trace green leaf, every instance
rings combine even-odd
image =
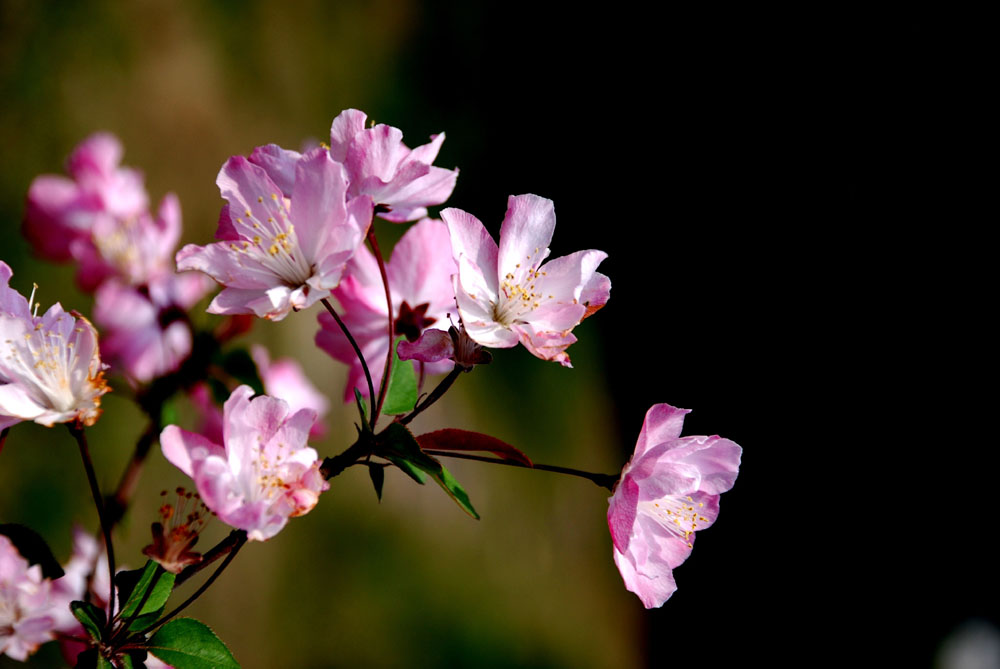
[[[164,607],[172,591],[175,575],[162,569],[158,563],[151,560],[146,563],[141,577],[125,603],[119,616],[123,619],[127,619],[137,612],[140,603],[147,592],[150,592],[138,615],[151,614]]]
[[[401,361],[394,344],[393,353],[393,367],[391,373],[386,397],[383,406],[383,412],[387,415],[399,415],[409,413],[415,407],[418,397],[416,376],[411,360]]]
[[[472,505],[466,492],[453,476],[436,459],[422,451],[416,439],[405,426],[397,422],[391,424],[379,434],[375,454],[388,459],[416,479],[411,471],[414,467],[430,475],[455,502],[467,513],[475,519],[481,518]]]
[[[179,417],[176,402],[168,399],[163,402],[161,410],[161,417],[160,421],[161,425],[171,425],[179,423]]]
[[[235,349],[220,356],[218,363],[226,373],[243,384],[249,385],[257,395],[264,394],[263,384],[259,375],[257,367],[250,354],[244,349]]]
[[[374,487],[379,503],[381,500],[384,481],[384,467],[378,464],[369,464],[369,474]]]
[[[123,669],[133,669],[134,665],[132,659],[129,655],[125,654],[120,657],[121,665]]]
[[[84,627],[88,634],[95,640],[101,640],[102,636],[102,630],[106,617],[105,613],[94,605],[90,603],[81,601],[72,601],[70,604],[71,611]]]
[[[356,387],[354,391],[356,402],[359,412],[363,428],[368,426],[367,407],[365,401],[360,392]]]
[[[152,612],[137,616],[129,626],[129,631],[141,631],[151,626],[160,618],[166,607],[161,607]]]
[[[389,455],[384,456],[411,478],[419,484],[424,485],[426,478],[422,471],[414,465],[403,458]]]
[[[169,622],[157,631],[147,644],[147,650],[162,661],[179,669],[225,669],[236,668],[240,666],[222,641],[203,623],[191,618],[179,618]]]

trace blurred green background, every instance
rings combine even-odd
[[[227,157],[270,142],[297,149],[305,140],[326,140],[331,120],[342,109],[353,106],[402,129],[411,147],[438,131],[449,133],[437,165],[462,168],[458,189],[481,180],[473,164],[484,118],[467,109],[465,125],[443,116],[408,72],[427,34],[428,9],[415,2],[321,2],[41,3],[4,1],[0,16],[0,139],[5,159],[0,166],[0,257],[14,269],[13,286],[27,295],[34,280],[44,306],[56,301],[89,314],[91,300],[74,289],[71,268],[37,261],[18,233],[24,197],[34,175],[61,172],[72,147],[95,130],[113,131],[125,145],[124,164],[142,169],[153,204],[169,190],[181,197],[187,243],[211,241],[221,202],[214,176]],[[605,524],[606,494],[585,481],[456,461],[449,466],[469,492],[484,521],[470,520],[436,488],[417,486],[395,471],[389,473],[382,504],[377,504],[365,471],[357,468],[338,478],[312,514],[294,521],[273,541],[248,546],[222,579],[189,612],[214,628],[244,666],[634,666],[640,663],[636,604],[620,585]],[[420,419],[417,430],[450,426],[481,430],[517,445],[538,460],[615,472],[623,461],[609,426],[608,391],[599,372],[600,334],[584,324],[571,371],[538,362],[523,350],[499,351],[495,364],[466,377],[440,406]],[[97,527],[77,452],[66,430],[25,424],[14,429],[0,459],[0,520],[27,524],[42,533],[62,561],[68,557],[72,524]],[[313,347],[314,310],[276,323],[260,323],[246,340],[266,343],[274,356],[295,355],[333,401],[330,436],[316,448],[329,456],[353,441],[354,409],[339,405],[345,369]],[[102,489],[112,489],[144,424],[119,379],[90,438]],[[139,567],[162,490],[187,483],[154,449],[116,551],[121,563]],[[479,183],[489,198],[488,209],[476,212],[497,232],[507,196],[518,183]],[[226,532],[216,521],[201,538],[205,549]],[[59,664],[58,654],[48,647],[34,662]],[[379,223],[378,234],[390,240],[399,230]],[[219,319],[199,312],[196,321],[210,328]],[[439,62],[442,68],[463,55],[453,53]]]

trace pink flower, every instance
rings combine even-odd
[[[284,527],[289,517],[304,515],[314,507],[320,493],[330,487],[319,472],[320,461],[315,450],[305,444],[317,413],[305,408],[292,414],[286,402],[265,395],[250,399],[254,391],[248,386],[239,386],[224,405],[224,445],[219,445],[201,435],[183,430],[171,424],[161,432],[161,448],[166,458],[193,479],[204,504],[229,526],[247,531],[249,539],[261,541],[271,538]]]
[[[339,284],[345,264],[362,242],[371,220],[372,204],[369,198],[355,198],[349,203],[345,202],[347,184],[342,167],[332,161],[326,151],[317,148],[302,156],[295,164],[295,180],[291,199],[287,199],[265,170],[239,155],[230,158],[219,173],[217,183],[228,204],[222,210],[217,237],[225,240],[202,247],[187,244],[176,256],[178,269],[204,272],[226,287],[208,307],[211,314],[251,314],[274,320],[281,320],[293,309],[302,309],[327,296]]]
[[[689,411],[658,403],[648,411],[632,458],[623,469],[621,477],[609,501],[608,522],[614,545],[614,559],[628,590],[637,594],[647,608],[660,607],[677,589],[671,571],[683,562],[691,552],[695,532],[711,525],[718,515],[720,494],[732,488],[738,473],[742,449],[732,441],[715,436],[680,436],[684,415]]]
[[[123,151],[117,138],[107,133],[97,133],[87,138],[73,152],[66,163],[70,178],[53,175],[43,175],[36,178],[29,188],[23,231],[39,255],[47,259],[60,262],[71,260],[71,247],[76,240],[89,240],[96,221],[103,217],[121,220],[139,216],[146,210],[148,203],[141,173],[131,169],[118,167]]]
[[[301,409],[311,409],[316,413],[317,419],[310,430],[310,439],[320,439],[327,433],[326,425],[320,419],[329,411],[329,401],[325,395],[320,392],[304,373],[297,361],[291,358],[287,358],[271,361],[267,349],[256,344],[252,349],[252,357],[258,369],[266,394],[287,402],[291,411],[297,411]]]
[[[58,303],[50,307],[42,317],[33,316],[29,308],[29,301],[8,286],[12,273],[8,265],[0,260],[0,338],[3,348],[0,352],[0,429],[27,419],[46,426],[72,421],[91,426],[100,415],[100,397],[109,390],[103,377],[105,367],[101,362],[95,329],[84,317],[66,313]]]
[[[386,267],[395,318],[395,334],[414,341],[427,328],[448,329],[448,312],[454,313],[455,303],[451,277],[457,270],[452,255],[447,228],[440,220],[424,219],[409,228],[397,244]],[[373,379],[374,388],[378,389],[389,345],[387,312],[384,288],[376,260],[371,252],[362,247],[350,262],[341,285],[333,293],[343,308],[342,318],[363,352]],[[318,317],[320,329],[316,336],[316,344],[334,358],[351,366],[344,401],[353,402],[355,387],[366,397],[368,390],[361,366],[353,349],[332,317],[327,312],[321,312]],[[426,364],[425,372],[435,374],[448,372],[452,366],[449,361]]]
[[[186,311],[205,295],[211,287],[211,281],[202,274],[188,273],[184,274],[165,274],[139,288],[133,287],[114,279],[104,282],[95,294],[94,318],[104,333],[102,341],[102,353],[113,369],[123,374],[133,381],[144,383],[176,371],[191,352],[193,335]]]
[[[379,214],[387,220],[397,222],[417,220],[427,215],[426,206],[441,204],[446,201],[453,191],[458,171],[431,166],[446,136],[442,133],[431,137],[431,142],[411,150],[402,141],[402,132],[397,128],[381,124],[365,129],[366,113],[348,108],[334,119],[331,129],[330,153],[333,160],[345,166],[350,183],[348,197],[370,196],[375,204],[390,208],[389,212]]]
[[[22,662],[43,643],[54,638],[55,618],[52,614],[51,581],[44,579],[39,565],[29,566],[28,561],[24,559],[6,536],[0,535],[0,653]]]
[[[607,255],[597,250],[580,251],[543,264],[556,225],[552,200],[530,195],[510,196],[506,214],[501,227],[499,248],[479,220],[470,214],[454,208],[445,209],[441,215],[449,228],[454,256],[460,269],[455,279],[455,293],[460,314],[470,337],[481,345],[494,348],[510,348],[520,342],[536,357],[571,366],[565,349],[576,340],[570,330],[605,304],[609,296],[610,280],[595,270]]]
[[[92,291],[108,278],[117,277],[127,284],[138,286],[161,279],[174,272],[173,261],[174,251],[181,235],[181,222],[180,203],[174,194],[168,194],[162,201],[156,217],[145,211],[140,214],[126,218],[99,216],[94,221],[89,238],[77,239],[71,244],[72,255],[78,262],[77,282],[84,291]]]

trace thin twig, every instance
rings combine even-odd
[[[387,274],[383,257],[378,246],[374,230],[374,226],[370,226],[367,237],[378,265],[383,283],[388,313],[388,330],[389,348],[384,368],[384,373],[381,381],[378,400],[374,407],[371,423],[373,431],[382,408],[387,392],[392,369],[394,354],[395,325],[394,320],[394,311]]]
[[[371,375],[365,359],[356,341],[345,324],[334,309],[327,298],[322,298],[321,302],[338,324],[354,350],[360,362],[367,382],[369,393],[369,398],[375,398],[374,388]],[[374,427],[374,417],[369,423]]]
[[[199,589],[180,605],[149,627],[141,631],[140,634],[147,634],[154,629],[160,627],[178,614],[203,594],[230,564],[247,540],[246,532],[242,532],[242,536],[238,540],[223,562],[218,568],[199,588]]]
[[[201,561],[187,567],[178,574],[175,580],[174,587],[178,587],[195,574],[222,557],[229,554],[233,550],[236,545],[246,541],[247,537],[245,530],[233,530],[231,533],[203,555]]]
[[[411,413],[399,419],[400,424],[407,424],[412,421],[415,417],[442,397],[463,371],[462,367],[456,365],[448,375],[435,388],[425,400],[416,406]]]
[[[528,465],[518,461],[487,457],[458,452],[434,450],[424,450],[428,455],[471,460],[495,464],[559,473],[587,479],[601,487],[612,491],[620,476],[619,474],[604,474],[588,472],[571,468],[554,465],[536,464]]]
[[[115,562],[111,532],[111,527],[109,523],[91,459],[87,442],[82,426],[74,422],[68,424],[70,432],[77,441],[99,518],[105,541],[109,572],[110,588],[110,594],[108,600],[109,612],[106,631],[110,631],[115,607]]]

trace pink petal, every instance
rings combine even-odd
[[[213,456],[225,459],[225,449],[221,446],[210,441],[202,435],[184,430],[174,425],[169,425],[161,431],[160,439],[161,449],[165,458],[183,472],[190,477],[194,476],[193,463]]]
[[[552,201],[535,195],[527,194],[508,197],[508,207],[500,232],[500,244],[498,261],[499,273],[503,275],[510,273],[514,275],[513,283],[522,284],[529,270],[539,267],[549,252],[548,246],[552,238],[556,221]]]
[[[271,179],[280,189],[284,197],[291,198],[295,181],[296,164],[301,156],[298,152],[284,149],[274,143],[268,145],[256,147],[249,158],[250,162],[263,168]]]
[[[647,411],[640,434],[637,441],[633,459],[637,459],[649,449],[656,445],[677,439],[680,435],[682,429],[684,417],[690,410],[677,408],[665,403],[654,405]]]
[[[339,163],[345,163],[347,159],[347,150],[351,143],[357,135],[364,131],[367,117],[365,113],[355,109],[347,109],[340,113],[332,122],[331,131],[330,153],[333,160]]]

